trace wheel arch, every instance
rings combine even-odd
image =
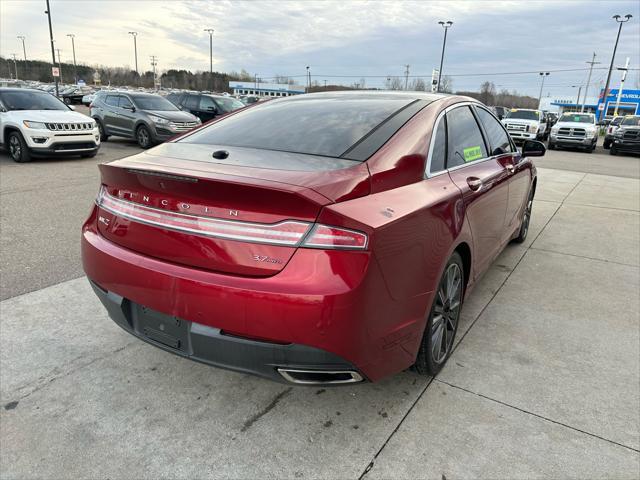
[[[465,290],[469,283],[471,271],[472,259],[471,249],[469,245],[466,241],[462,241],[464,242],[459,243],[453,251],[456,252],[460,255],[463,263],[464,277],[464,286]]]

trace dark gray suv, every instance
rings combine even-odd
[[[110,135],[135,139],[142,148],[148,148],[189,130],[201,124],[200,120],[195,116],[187,112],[183,112],[165,98],[154,94],[111,91],[100,91],[91,105],[90,114],[96,121],[100,131],[101,141],[106,141]]]

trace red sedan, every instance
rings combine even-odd
[[[93,288],[115,322],[130,333],[158,347],[207,364],[299,384],[335,384],[377,380],[412,366],[420,373],[435,375],[450,357],[464,299],[507,243],[526,239],[536,185],[536,170],[528,157],[544,155],[542,143],[528,140],[520,153],[497,118],[488,108],[471,98],[409,92],[343,92],[305,95],[276,100],[241,110],[145,152],[100,166],[102,185],[94,207],[82,230],[83,266]]]

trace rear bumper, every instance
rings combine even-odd
[[[307,346],[292,344],[279,344],[263,341],[252,340],[226,334],[219,329],[192,322],[151,310],[107,290],[90,281],[92,287],[114,322],[131,334],[159,348],[184,357],[210,365],[235,371],[253,374],[276,381],[298,383],[302,384],[353,383],[364,380],[352,365],[335,355],[328,352]],[[304,376],[295,375],[299,372],[317,372],[317,377],[310,373]]]
[[[281,380],[277,366],[295,366],[313,370],[331,368],[337,370],[352,369],[368,380],[375,381],[408,368],[414,362],[424,329],[424,315],[434,293],[398,300],[391,297],[376,261],[369,252],[329,251],[314,249],[299,249],[282,271],[273,276],[259,278],[229,275],[171,263],[143,255],[110,242],[96,231],[96,208],[84,226],[81,245],[83,266],[88,278],[101,287],[97,293],[116,322],[136,335],[135,321],[127,323],[126,309],[141,307],[189,322],[188,344],[206,337],[213,355],[200,351],[176,353],[210,364]],[[228,339],[240,337],[243,343],[231,348]],[[218,348],[233,355],[220,357],[215,353]],[[221,334],[227,343],[220,348]]]

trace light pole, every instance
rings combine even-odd
[[[307,78],[307,93],[311,92],[310,91],[311,85],[310,66],[306,66]]]
[[[212,66],[212,38],[214,31],[214,29],[204,29],[205,32],[208,32],[210,39],[210,73],[209,77],[210,83],[210,90],[213,91],[213,87]]]
[[[603,104],[602,102],[604,115],[606,116],[607,111],[607,107],[608,91],[610,83],[611,75],[615,58],[617,48],[620,36],[623,23],[629,22],[633,15],[627,14],[624,18],[624,21],[620,15],[615,15],[612,17],[619,25],[610,65],[608,72],[607,78],[604,89]],[[601,115],[599,115],[597,120],[600,120]]]
[[[441,92],[440,91],[440,83],[442,74],[443,64],[444,57],[446,44],[447,34],[447,30],[452,26],[453,22],[451,21],[440,21],[437,23],[444,28],[444,36],[442,49],[440,67],[438,75],[437,93]]]
[[[25,62],[27,61],[26,51],[25,42],[25,36],[18,36],[16,37],[22,41],[22,42],[24,58]]]
[[[49,0],[46,0],[47,9],[45,13],[48,17],[48,23],[50,36],[50,40],[52,57],[52,67],[55,67],[55,60],[54,41],[53,37],[52,28],[51,16],[50,11]],[[55,86],[56,98],[59,93],[58,83],[59,85],[59,76],[54,76]]]
[[[131,31],[127,33],[131,35],[132,35],[134,42],[134,50],[135,66],[135,70],[138,77],[137,82],[139,85],[139,74],[138,67],[137,46],[137,38],[138,32],[132,31]]]
[[[153,69],[153,87],[155,91],[156,89],[156,75],[157,57],[154,55],[150,57],[151,61],[151,65]]]
[[[73,53],[74,69],[74,75],[75,83],[77,86],[78,81],[77,72],[77,67],[75,51],[75,43],[74,38],[75,40],[75,34],[67,34],[67,36],[71,38],[72,44]]]
[[[590,84],[593,67],[596,64],[600,64],[601,62],[595,62],[596,54],[594,51],[593,56],[591,61],[586,63],[590,64],[590,67],[587,82],[585,89],[583,101],[581,107],[580,112],[584,112],[584,109],[588,92],[588,91]]]
[[[545,77],[550,75],[550,72],[539,72],[539,76],[540,75],[542,80],[540,90],[538,102],[538,109],[540,109],[541,100],[542,96]]]

